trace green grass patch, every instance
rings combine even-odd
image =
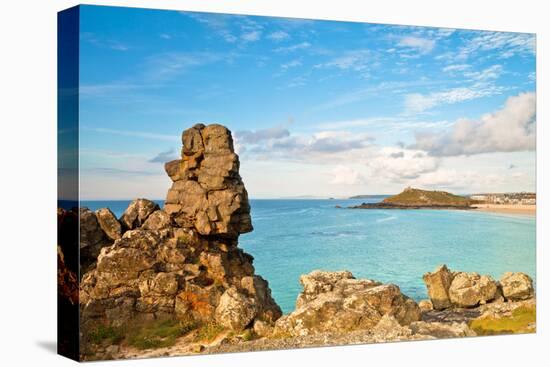
[[[529,325],[536,322],[536,306],[521,306],[512,311],[512,315],[510,316],[499,318],[480,318],[470,321],[470,328],[480,335],[518,334],[534,332],[534,329],[530,328]]]
[[[117,328],[100,324],[89,332],[88,335],[90,341],[95,344],[99,344],[106,343],[111,345],[114,344],[119,344],[124,338],[124,334],[120,328]]]
[[[150,349],[173,346],[178,338],[187,334],[193,330],[198,328],[199,324],[191,320],[186,320],[164,319],[135,325],[116,328],[112,326],[99,325],[88,333],[88,338],[91,343],[96,344],[106,344],[110,345],[123,343],[141,349]]]
[[[126,336],[128,344],[139,349],[152,349],[173,346],[178,338],[185,335],[199,326],[190,320],[186,322],[172,319],[166,319],[145,324],[129,332],[127,336]]]
[[[215,323],[205,323],[198,329],[197,334],[195,338],[195,341],[203,341],[210,342],[215,339],[215,337],[225,330],[224,327]]]
[[[252,341],[250,340],[256,339],[256,335],[253,330],[249,329],[246,329],[241,335],[242,339],[245,341]]]

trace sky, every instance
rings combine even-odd
[[[197,123],[220,123],[231,129],[241,164],[241,174],[251,198],[344,197],[360,194],[394,194],[409,186],[461,193],[535,191],[536,94],[535,75],[535,34],[531,34],[217,14],[112,7],[82,6],[80,24],[80,199],[94,200],[131,199],[137,197],[163,199],[171,183],[163,168],[165,162],[179,158],[182,131]]]

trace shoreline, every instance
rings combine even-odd
[[[536,205],[518,205],[496,204],[475,204],[471,206],[474,207],[476,211],[497,213],[506,214],[517,214],[529,216],[536,216]]]

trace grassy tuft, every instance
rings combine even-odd
[[[536,306],[521,306],[512,311],[512,315],[510,316],[499,318],[494,318],[488,317],[475,319],[470,322],[470,328],[480,335],[518,334],[534,332],[534,330],[528,326],[536,322]]]
[[[204,324],[199,328],[195,338],[196,341],[203,341],[210,342],[216,338],[219,334],[225,330],[221,325],[215,323],[209,322],[211,323],[206,323]]]
[[[138,328],[129,332],[127,336],[127,340],[128,344],[139,349],[151,349],[173,346],[178,338],[188,333],[197,327],[196,323],[190,321],[186,322],[170,319],[166,319],[145,324]]]
[[[124,338],[123,332],[120,328],[116,328],[111,326],[107,326],[100,324],[96,328],[91,330],[88,334],[89,339],[92,343],[97,344],[107,343],[108,344],[119,344]]]
[[[249,329],[246,329],[241,335],[243,341],[250,341],[254,339],[256,339],[256,335],[253,330]]]

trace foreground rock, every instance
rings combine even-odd
[[[99,225],[108,238],[114,241],[120,238],[122,234],[122,227],[120,223],[114,214],[109,208],[103,208],[96,211],[96,215]]]
[[[137,199],[132,202],[125,211],[121,217],[120,220],[125,229],[131,230],[141,226],[151,214],[155,211],[159,209],[159,205],[152,201],[145,199]]]
[[[502,288],[502,292],[504,297],[509,300],[525,300],[533,297],[534,295],[533,281],[529,276],[523,273],[518,272],[514,273],[510,272],[506,272],[500,279],[500,284]]]
[[[112,240],[110,240],[99,224],[98,218],[94,212],[85,207],[79,209],[80,233],[80,261],[81,273],[88,271],[95,263],[100,252],[103,247],[108,246],[112,244]]]
[[[500,280],[500,282],[495,281],[491,276],[470,272],[451,272],[445,264],[435,269],[433,272],[424,274],[423,279],[426,285],[431,302],[435,310],[442,310],[450,308],[472,308],[492,302],[507,301],[515,301],[529,299],[534,297],[534,291],[532,279],[527,275],[523,273],[505,273]]]
[[[420,319],[420,310],[416,302],[401,293],[398,286],[391,284],[382,284],[375,281],[364,279],[355,279],[350,272],[329,272],[315,271],[299,278],[305,290],[298,297],[295,311],[282,317],[276,322],[274,334],[297,336],[326,332],[347,332],[355,330],[368,330],[374,328],[385,315],[394,317],[400,325],[407,325]]]
[[[447,308],[451,306],[451,301],[449,295],[449,290],[454,276],[445,264],[435,269],[433,272],[424,274],[423,279],[427,287],[428,295],[430,298],[433,308],[438,310]]]
[[[497,284],[490,276],[482,275],[475,273],[471,273],[459,272],[453,279],[448,291],[451,302],[455,307],[473,307],[494,300],[497,296]]]
[[[121,236],[106,246],[98,246],[97,264],[83,276],[80,292],[81,322],[84,334],[83,355],[93,360],[94,349],[86,350],[90,345],[85,336],[100,324],[118,326],[144,323],[165,318],[176,318],[194,325],[214,323],[225,329],[237,331],[252,327],[257,319],[271,326],[281,315],[281,310],[272,297],[267,281],[254,273],[253,258],[237,247],[239,234],[252,230],[247,194],[238,172],[239,164],[229,130],[220,125],[197,125],[183,133],[182,159],[165,165],[168,174],[174,181],[162,210],[154,202],[144,199],[137,199],[130,204],[120,219]],[[118,236],[118,228],[107,210],[99,210],[96,217],[93,212],[86,211],[89,223],[88,242],[95,244]]]

